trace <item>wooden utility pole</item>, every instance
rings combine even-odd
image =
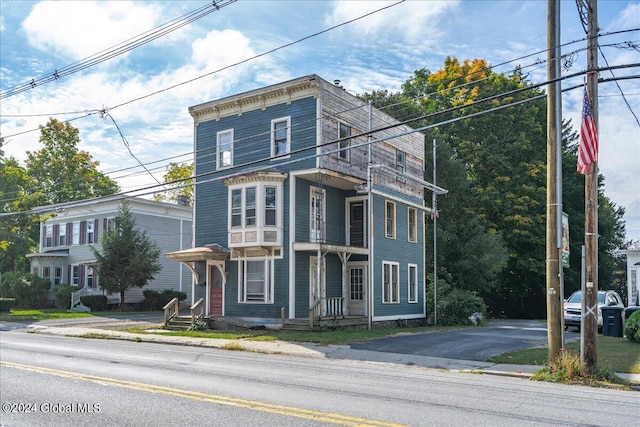
[[[560,0],[548,0],[547,69],[549,83],[547,87],[547,189],[546,224],[546,298],[547,308],[548,356],[550,362],[556,359],[562,348],[562,342],[560,288],[560,255],[557,236],[558,230],[558,202],[559,198],[557,182],[558,151],[557,131],[561,123],[557,122],[557,109],[562,107],[557,104],[558,98],[557,93],[559,89],[556,80],[559,76],[559,64],[560,58],[557,54],[560,42],[559,33],[559,23]]]
[[[598,195],[597,191],[598,185],[598,164],[596,159],[591,165],[585,179],[585,236],[586,258],[586,291],[583,298],[584,350],[583,359],[587,370],[591,372],[597,367],[597,303],[598,281]],[[588,96],[591,101],[591,113],[597,129],[598,120],[597,71],[598,45],[597,0],[587,0],[588,8],[588,38],[587,61],[587,74],[586,81]]]

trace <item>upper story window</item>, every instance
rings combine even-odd
[[[407,213],[407,219],[408,231],[407,229],[408,237],[408,241],[415,243],[417,242],[417,209],[409,207]]]
[[[219,169],[233,166],[233,129],[217,132],[217,143],[216,147],[217,161],[217,168]]]
[[[271,157],[289,154],[291,150],[291,136],[290,117],[282,118],[271,120]]]
[[[87,243],[94,243],[94,238],[95,234],[94,231],[94,220],[88,220],[87,223]]]
[[[277,201],[276,196],[276,192],[277,190],[275,186],[266,186],[264,189],[264,226],[276,226]]]
[[[339,140],[340,138],[339,145],[340,150],[339,153],[339,158],[346,161],[350,161],[350,152],[349,148],[350,144],[351,128],[343,123],[339,123]]]
[[[390,238],[396,238],[396,206],[394,202],[386,200],[385,203],[385,237]]]
[[[66,224],[60,224],[59,231],[58,240],[59,238],[59,246],[66,246],[67,242],[66,241]]]
[[[396,155],[396,170],[399,172],[404,173],[406,169],[406,157],[405,152],[398,149],[397,148]]]
[[[45,226],[45,247],[52,247],[53,243],[52,244],[53,234],[53,227],[51,226]]]
[[[240,188],[231,190],[231,227],[252,227],[256,225],[256,186]]]
[[[72,238],[72,244],[76,245],[80,244],[80,223],[78,220],[77,222],[73,222],[72,233],[73,231]]]

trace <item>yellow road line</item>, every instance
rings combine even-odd
[[[41,367],[0,361],[0,366],[66,378],[75,379],[160,394],[168,395],[241,408],[313,420],[324,423],[330,423],[339,425],[359,427],[369,426],[374,427],[403,427],[398,424],[338,414],[280,405],[265,403],[257,401],[215,395],[167,387],[97,376]]]

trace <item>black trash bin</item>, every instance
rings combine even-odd
[[[622,313],[624,309],[623,307],[602,307],[601,310],[602,311],[603,323],[602,328],[603,336],[623,337],[623,328]]]

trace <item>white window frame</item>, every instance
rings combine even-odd
[[[261,187],[262,189],[261,194],[263,198],[263,207],[262,205],[263,219],[262,224],[266,227],[273,227],[277,226],[278,222],[278,187],[275,185],[265,185]],[[273,190],[272,201],[273,199],[273,204],[268,202],[272,197],[267,195],[268,190]],[[267,218],[273,216],[273,223],[267,223]],[[267,214],[272,212],[272,216]]]
[[[418,265],[409,263],[407,271],[408,271],[408,277],[407,281],[408,289],[407,297],[408,303],[418,303]],[[413,293],[413,298],[411,297]]]
[[[382,261],[382,304],[395,304],[400,303],[400,279],[399,264],[398,262]]]
[[[396,222],[397,214],[396,215],[397,210],[396,203],[390,200],[385,200],[385,237],[391,239],[396,239],[396,230],[397,226]],[[393,208],[392,213],[392,217],[389,216],[389,208],[391,205]]]
[[[69,279],[70,284],[75,286],[79,286],[80,282],[79,271],[79,265],[77,264],[72,264],[71,267],[71,276]]]
[[[66,223],[64,223],[59,225],[58,245],[59,246],[67,246],[66,233]]]
[[[274,258],[247,258],[238,261],[238,302],[245,304],[273,304],[274,284]],[[248,299],[248,287],[247,282],[249,278],[247,273],[248,263],[263,263],[263,281],[262,285],[263,295],[262,299]]]
[[[54,284],[57,285],[61,283],[62,283],[62,267],[58,266],[54,267]]]
[[[53,246],[53,225],[46,225],[45,228],[45,247],[49,248]]]
[[[417,243],[417,231],[418,227],[417,224],[418,218],[418,214],[417,209],[412,207],[407,207],[407,241],[413,243]],[[413,218],[413,225],[412,222],[412,216]]]
[[[350,162],[350,148],[349,148],[351,144],[350,140],[351,134],[351,127],[344,123],[338,121],[338,135],[340,140],[339,143],[339,148],[340,150],[338,154],[339,159]],[[346,131],[343,133],[343,129]]]
[[[234,142],[234,129],[228,129],[221,131],[217,132],[216,137],[216,163],[217,169],[221,169],[228,168],[233,166]],[[227,135],[231,138],[229,142],[221,142],[221,139]],[[229,158],[227,160],[225,157],[225,153],[228,153]]]
[[[291,150],[291,117],[287,116],[271,120],[270,145],[270,155],[272,158],[272,160],[276,160],[280,159],[289,157]],[[276,144],[276,125],[284,122],[286,123],[286,141],[284,144],[284,152],[280,153]],[[273,158],[277,156],[277,159]]]
[[[51,281],[51,267],[49,266],[43,266],[42,269],[42,278],[47,279],[50,281]]]
[[[80,221],[74,221],[72,227],[72,244],[77,246],[80,242]]]
[[[95,220],[93,219],[88,219],[86,223],[86,242],[87,244],[91,244],[95,242]]]
[[[96,277],[95,270],[92,266],[88,265],[87,265],[84,270],[84,277],[85,275],[84,282],[86,287],[91,288],[96,288],[96,280],[95,282]]]
[[[311,186],[310,189],[310,196],[309,203],[310,215],[309,219],[310,223],[310,242],[325,242],[326,224],[326,190],[322,188]],[[318,207],[318,203],[320,202],[319,210]]]

